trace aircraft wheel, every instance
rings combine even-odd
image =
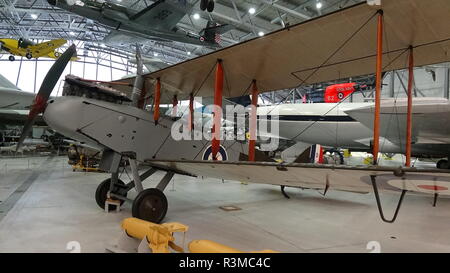
[[[213,0],[210,0],[208,3],[207,7],[207,11],[209,12],[213,12],[214,8],[214,4],[215,4]]]
[[[31,59],[32,58],[32,54],[30,53],[26,53],[25,57],[28,59]]]
[[[160,223],[164,218],[167,212],[168,208],[168,202],[166,197],[163,192],[158,189],[154,188],[150,188],[145,190],[138,194],[136,198],[133,203],[132,210],[132,216],[141,219],[155,223]]]
[[[15,57],[11,55],[10,57],[9,55],[9,60],[12,61],[16,60],[15,59]]]
[[[207,0],[201,0],[200,4],[200,8],[203,12],[204,11],[207,9],[209,1]]]
[[[440,169],[449,169],[449,167],[448,160],[444,159],[442,159],[438,161],[436,165],[437,168]]]
[[[95,198],[97,203],[100,208],[105,209],[105,202],[107,198],[107,194],[110,188],[111,178],[108,178],[100,183],[100,184],[97,188],[95,195]],[[125,183],[119,179],[118,183],[122,185],[125,185]],[[120,200],[120,201],[121,206],[124,202],[124,200]],[[115,188],[112,193],[116,193],[117,188],[116,190]],[[109,209],[113,210],[112,205]],[[125,193],[124,198],[128,195]],[[111,198],[114,199],[116,198]]]

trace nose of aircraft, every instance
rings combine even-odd
[[[82,98],[76,97],[60,97],[49,101],[47,106],[43,115],[44,120],[51,128],[65,136],[79,141],[84,142],[90,143],[91,139],[79,133],[78,129],[82,126],[83,120],[83,102]]]

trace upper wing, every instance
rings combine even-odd
[[[210,73],[218,59],[223,60],[224,74],[228,84],[224,86],[223,94],[227,97],[235,97],[250,93],[249,87],[252,80],[256,78],[260,92],[294,88],[302,84],[309,84],[349,77],[375,73],[377,31],[376,8],[369,6],[365,1],[354,6],[274,32],[270,34],[193,59],[146,75],[150,79],[161,78],[163,86],[169,86],[180,93],[179,98],[187,98],[190,92],[194,92],[196,96],[212,96],[214,88],[214,73]],[[404,68],[407,64],[407,51],[411,44],[415,49],[415,65],[418,66],[449,61],[450,37],[450,21],[447,16],[450,12],[450,0],[382,0],[382,7],[384,14],[384,71]],[[342,47],[337,53],[333,54],[341,45]]]
[[[375,176],[378,187],[385,190],[396,191],[405,189],[414,192],[430,194],[450,195],[450,171],[423,170],[414,168],[372,167],[363,166],[359,167],[323,165],[292,163],[288,164],[265,162],[241,162],[211,161],[165,161],[149,160],[145,162],[154,167],[175,172],[186,175],[202,176],[246,182],[289,186],[316,189],[324,189],[366,193],[372,191],[371,176]]]
[[[154,3],[131,17],[130,16],[130,20],[148,27],[159,30],[172,31],[176,26],[179,21],[189,12],[187,4],[181,2],[187,2],[185,1],[163,1],[159,0]]]
[[[37,44],[29,47],[32,53],[33,57],[38,57],[45,56],[52,52],[57,48],[61,47],[63,45],[67,42],[67,40],[61,39],[56,39],[54,40],[48,41]]]

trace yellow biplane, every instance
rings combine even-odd
[[[21,38],[17,40],[15,39],[5,38],[0,40],[1,50],[10,53],[9,60],[14,62],[16,56],[20,56],[25,57],[28,59],[43,57],[46,57],[56,59],[62,54],[55,50],[65,44],[68,41],[64,39],[58,39],[47,41],[40,43],[35,43],[29,40]],[[76,60],[77,58],[73,56],[72,60]]]

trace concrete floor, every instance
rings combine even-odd
[[[382,252],[450,252],[450,199],[439,199],[437,207],[432,207],[432,197],[407,195],[396,223],[387,224],[380,221],[373,194],[363,195],[331,191],[324,197],[312,190],[286,189],[292,199],[284,199],[277,186],[252,184],[246,185],[236,182],[176,176],[165,192],[169,201],[169,209],[165,222],[177,221],[188,225],[187,242],[194,239],[209,239],[247,251],[253,250],[268,249],[284,252],[369,252],[366,245],[372,240],[380,243]],[[108,174],[72,172],[66,157],[38,158],[0,159],[0,252],[65,252],[69,241],[79,241],[82,252],[105,252],[105,248],[115,243],[121,233],[120,226],[121,220],[131,215],[131,204],[126,204],[120,213],[106,213],[97,207],[94,198],[95,190],[100,181],[106,178]],[[382,198],[389,218],[399,197],[395,194],[382,193]],[[146,187],[154,186],[164,173],[158,173],[144,183]],[[243,210],[226,212],[218,208],[225,205],[235,205]],[[129,196],[135,196],[134,190]]]

